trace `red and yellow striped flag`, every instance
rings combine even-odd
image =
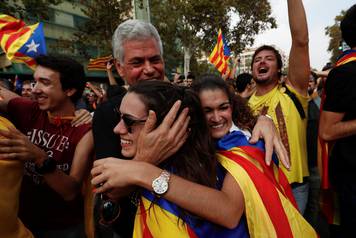
[[[0,41],[1,47],[6,54],[7,58],[11,61],[15,62],[24,63],[32,69],[34,69],[36,65],[34,58],[39,55],[46,54],[46,47],[42,23],[38,23],[33,25],[26,26],[23,21],[15,18],[8,15],[2,14],[0,17]]]
[[[94,59],[90,59],[88,65],[87,64],[87,69],[90,71],[105,71],[106,69],[106,65],[109,60],[113,59],[112,55],[108,55],[110,56],[99,57]]]
[[[217,69],[222,75],[230,73],[230,69],[228,63],[228,61],[230,57],[230,51],[223,35],[221,29],[219,29],[217,43],[209,57],[209,61],[213,64],[214,64]]]

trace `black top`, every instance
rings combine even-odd
[[[118,88],[116,91],[116,95],[109,98],[109,100],[99,105],[96,110],[93,117],[93,125],[92,125],[94,140],[94,146],[96,159],[99,159],[109,157],[118,157],[122,158],[121,151],[120,143],[120,139],[118,135],[114,134],[113,129],[117,125],[118,121],[118,116],[114,108],[120,108],[121,101],[126,92],[125,88],[118,86]]]
[[[115,157],[125,159],[121,154],[120,137],[113,132],[114,127],[118,124],[118,117],[115,108],[119,108],[122,100],[126,92],[126,89],[120,86],[112,86],[108,89],[111,93],[109,100],[99,105],[94,114],[92,127],[93,131],[96,159],[100,159],[108,157]],[[115,232],[118,233],[121,238],[132,237],[133,226],[136,208],[131,202],[131,198],[127,197],[120,201],[121,212],[119,217],[113,225]],[[101,226],[98,222],[100,218],[100,203],[103,202],[98,199],[95,204],[94,215],[96,222],[96,237],[100,238],[103,237],[111,237],[107,235],[113,233],[110,227]]]
[[[341,113],[345,113],[344,117],[342,121],[356,120],[356,62],[353,61],[335,68],[329,73],[326,83],[326,98],[323,110],[326,111]],[[343,181],[352,179],[354,182],[356,178],[356,154],[355,150],[356,146],[356,136],[354,135],[336,140],[333,148],[331,152],[330,163],[330,177],[332,181],[337,182],[340,177]]]
[[[308,164],[309,168],[312,168],[317,166],[317,158],[318,138],[318,133],[319,113],[320,115],[319,109],[317,105],[313,99],[309,101],[308,106],[308,112],[307,133],[307,146]]]

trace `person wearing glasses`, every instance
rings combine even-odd
[[[139,81],[154,80],[164,80],[164,64],[162,43],[159,35],[156,29],[152,24],[137,20],[127,20],[119,25],[114,33],[112,42],[115,67],[121,78],[131,86],[136,85]],[[158,161],[163,160],[177,151],[185,141],[187,132],[181,129],[183,124],[187,121],[186,117],[187,113],[176,115],[178,103],[173,106],[172,111],[158,128],[154,128],[156,119],[154,115],[149,116],[150,120],[146,124],[146,128],[141,134],[141,144],[139,153],[136,153],[135,159],[145,161],[155,157]],[[119,120],[115,108],[120,106],[123,95],[121,91],[121,93],[102,104],[96,109],[93,119],[93,130],[95,149],[95,155],[97,159],[108,158],[106,157],[126,158],[121,153],[121,146],[120,139],[113,131]],[[266,142],[266,159],[270,161],[273,148],[280,149],[280,140],[275,131],[275,127],[269,118],[262,116],[258,118],[255,128],[252,133],[252,141],[256,141],[262,136]],[[116,232],[122,237],[132,237],[132,225],[131,219],[124,219],[117,221],[121,225],[117,227]],[[121,206],[121,213],[126,215],[120,217],[134,216],[135,208],[130,208],[131,204],[129,197],[120,200]],[[110,192],[105,193],[105,196],[114,201],[118,200],[117,191],[114,189]],[[281,150],[281,156],[287,159],[285,151]],[[95,231],[100,231],[101,227],[97,226]],[[98,201],[97,206],[101,207]],[[178,116],[178,120],[174,119]]]
[[[292,237],[316,237],[314,230],[302,217],[298,211],[289,184],[278,167],[265,165],[263,147],[260,142],[254,148],[260,148],[259,160],[254,160],[259,166],[251,166],[255,171],[249,168],[245,171],[259,174],[250,176],[254,182],[249,182],[241,174],[244,169],[230,164],[241,159],[248,163],[252,161],[245,157],[233,158],[224,146],[230,145],[221,139],[232,129],[241,132],[232,122],[232,105],[228,99],[228,87],[222,79],[216,83],[216,78],[208,78],[208,86],[202,90],[199,97],[205,101],[202,108],[198,97],[193,91],[164,82],[154,81],[145,81],[130,87],[122,102],[118,111],[120,120],[114,130],[121,138],[122,154],[129,158],[134,158],[140,145],[139,138],[150,113],[154,111],[157,116],[156,127],[161,124],[175,101],[181,100],[180,111],[188,107],[189,121],[182,126],[182,131],[188,128],[189,133],[184,144],[177,152],[161,162],[156,166],[150,163],[140,161],[111,158],[96,161],[92,170],[92,184],[101,186],[96,189],[97,194],[115,189],[133,185],[139,187],[130,198],[137,207],[133,237],[143,237],[143,233],[150,233],[151,237],[183,237],[188,234],[195,237],[259,237],[262,230],[269,238],[275,234],[283,237],[288,233]],[[239,118],[233,118],[244,127],[250,129],[255,120],[245,105],[241,101]],[[224,123],[211,123],[208,108],[215,109]],[[218,140],[219,149],[225,150],[215,157],[214,140]],[[253,199],[255,190],[259,191],[261,198],[256,203]],[[222,106],[218,110],[212,104],[211,97]],[[243,134],[245,146],[252,147]],[[279,171],[279,175],[274,179],[267,176],[274,176],[274,171]],[[256,171],[260,165],[266,172]],[[222,114],[231,116],[226,121]],[[260,219],[252,214],[261,213]],[[205,97],[208,92],[210,100]],[[233,133],[234,139],[239,136]],[[280,182],[284,177],[284,185]],[[267,188],[268,192],[260,191]],[[217,85],[223,85],[221,90]],[[277,218],[276,214],[283,215]],[[249,216],[245,216],[247,210]],[[263,183],[263,188],[259,187]]]

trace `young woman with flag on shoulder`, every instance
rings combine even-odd
[[[232,105],[230,101],[222,106],[222,110],[230,108],[230,122],[226,121],[221,124],[208,125],[205,119],[210,112],[204,113],[197,97],[193,92],[162,82],[146,81],[131,87],[121,103],[120,110],[121,119],[114,131],[120,135],[123,155],[127,157],[134,157],[137,149],[137,139],[150,110],[156,112],[158,126],[176,100],[182,100],[181,108],[188,107],[190,119],[188,126],[190,130],[187,140],[179,151],[158,166],[143,162],[109,158],[96,161],[92,170],[93,180],[93,185],[103,185],[96,190],[97,193],[109,192],[112,188],[123,188],[134,185],[141,187],[133,235],[135,237],[268,237],[311,237],[316,236],[314,231],[306,222],[285,195],[286,188],[275,185],[278,181],[265,177],[262,185],[274,189],[274,195],[280,199],[266,199],[270,204],[266,207],[260,204],[256,210],[251,210],[255,205],[248,200],[256,194],[246,196],[245,192],[252,193],[237,181],[235,163],[226,150],[216,157],[211,138],[218,139],[224,137],[218,130],[231,123]],[[281,215],[280,221],[273,219],[267,220],[270,212],[274,215]],[[246,128],[250,128],[249,124],[245,125],[243,120],[237,120]],[[263,152],[256,146],[257,154],[264,156]],[[293,215],[293,220],[288,216],[287,211]],[[287,209],[280,208],[282,203]],[[267,209],[272,206],[272,211]]]

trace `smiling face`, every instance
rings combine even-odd
[[[206,117],[212,138],[219,139],[226,135],[229,131],[232,125],[232,109],[228,97],[224,91],[220,89],[204,89],[199,93],[199,97]]]
[[[278,82],[279,76],[279,71],[278,67],[277,58],[274,52],[270,50],[261,50],[255,57],[252,66],[252,71],[253,77],[255,80],[256,84],[273,84]]]
[[[128,158],[131,158],[135,156],[137,148],[137,141],[140,134],[144,126],[143,122],[134,123],[131,127],[131,133],[124,121],[121,119],[114,129],[114,133],[120,135],[122,151],[122,155]],[[129,118],[133,120],[147,120],[147,110],[145,104],[141,100],[137,93],[127,93],[122,100],[120,107],[121,116],[122,114]]]
[[[30,83],[24,83],[22,87],[21,96],[24,97],[31,98],[32,94],[32,87]]]
[[[164,80],[164,65],[162,55],[161,57],[159,46],[157,42],[154,38],[150,38],[143,40],[129,40],[123,43],[124,53],[124,62],[117,62],[116,66],[117,70],[122,78],[130,85],[136,84],[138,81],[145,80],[155,79]]]
[[[34,73],[34,78],[36,83],[32,91],[32,93],[38,103],[41,110],[47,110],[53,113],[57,114],[66,113],[74,107],[73,103],[71,102],[70,97],[75,93],[75,89],[68,89],[63,91],[60,79],[60,74],[57,72],[48,68],[38,65]]]

